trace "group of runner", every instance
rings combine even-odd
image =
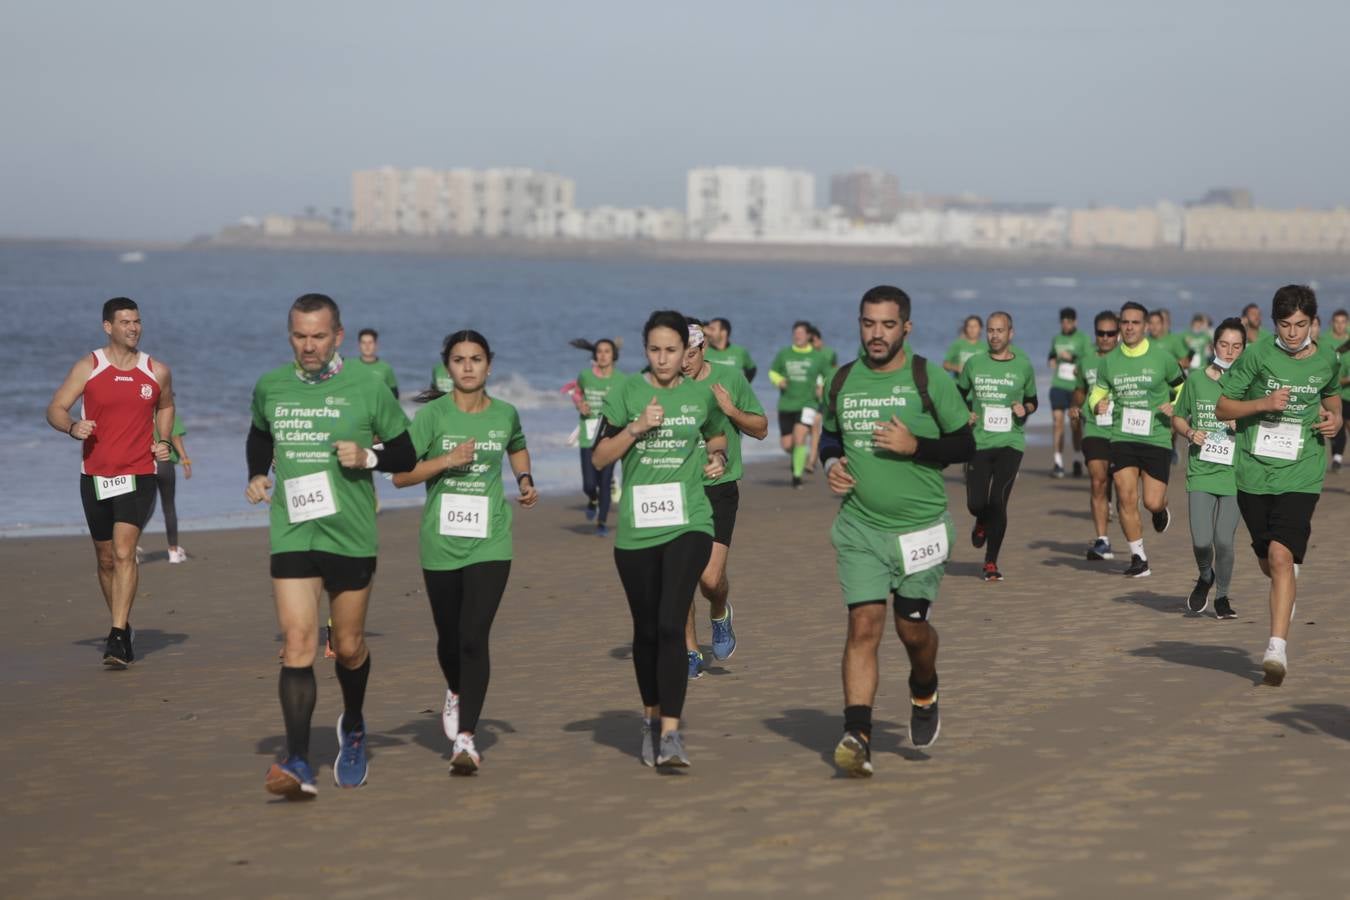
[[[396,486],[427,485],[418,544],[446,690],[441,716],[455,774],[472,774],[482,765],[474,739],[489,684],[489,633],[510,576],[513,520],[501,478],[508,462],[524,509],[539,501],[518,413],[488,392],[493,356],[486,336],[467,329],[448,335],[421,407],[409,421],[375,352],[378,334],[361,334],[363,365],[344,364],[339,306],[324,294],[306,294],[292,304],[286,320],[293,359],[261,377],[254,388],[246,452],[249,502],[270,504],[270,572],[284,648],[278,686],[288,750],[266,775],[267,790],[296,800],[318,793],[309,753],[320,601],[328,593],[335,672],[343,698],[333,779],[342,788],[365,784],[368,770],[363,704],[372,663],[363,632],[378,555],[373,470],[390,473]],[[850,775],[870,775],[871,716],[888,605],[910,662],[910,742],[925,748],[939,735],[937,633],[929,621],[955,537],[941,470],[964,463],[974,546],[985,549],[984,580],[996,582],[1011,493],[1025,447],[1025,423],[1038,407],[1034,367],[1014,343],[1013,316],[1001,311],[966,322],[958,351],[933,364],[906,346],[913,325],[911,300],[901,288],[879,285],[858,303],[859,354],[841,367],[805,321],[769,369],[780,394],[780,430],[800,485],[805,440],[825,466],[827,485],[842,500],[831,533],[849,626],[843,655],[844,725],[834,761]],[[1331,443],[1344,433],[1340,401],[1350,390],[1344,312],[1336,312],[1329,340],[1316,340],[1317,301],[1312,289],[1291,284],[1276,292],[1270,309],[1276,333],[1256,337],[1247,311],[1188,343],[1171,345],[1150,327],[1150,311],[1134,301],[1094,317],[1094,341],[1076,335],[1074,311],[1065,309],[1051,351],[1052,407],[1063,415],[1090,477],[1094,538],[1088,559],[1113,559],[1105,521],[1111,493],[1130,549],[1129,577],[1149,575],[1138,503],[1141,498],[1158,533],[1172,521],[1166,499],[1173,435],[1184,441],[1197,580],[1187,606],[1203,613],[1213,588],[1218,617],[1234,615],[1227,597],[1238,514],[1246,523],[1261,570],[1270,580],[1271,634],[1262,663],[1268,684],[1280,684],[1286,675],[1288,626]],[[660,768],[690,765],[680,728],[688,681],[702,668],[692,610],[696,588],[708,601],[714,654],[724,660],[737,648],[726,564],[738,507],[742,436],[766,437],[768,419],[748,383],[756,369],[747,352],[730,344],[731,323],[654,311],[643,328],[643,371],[618,376],[616,340],[584,342],[593,359],[575,387],[586,497],[598,529],[607,527],[606,469],[624,466],[613,558],[633,622],[632,657],[643,713],[639,758]],[[112,624],[104,660],[124,667],[134,659],[129,618],[138,579],[134,548],[153,496],[157,465],[171,457],[174,405],[169,367],[137,350],[142,327],[134,302],[118,297],[103,309],[108,345],[77,362],[47,409],[50,425],[83,443],[81,492]],[[968,346],[982,325],[987,337],[979,349]],[[82,418],[68,412],[83,395]]]

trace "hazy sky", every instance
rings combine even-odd
[[[1210,185],[1248,185],[1263,206],[1350,204],[1349,2],[1315,2],[857,2],[377,2],[63,2],[7,0],[0,35],[0,234],[180,239],[213,230],[244,215],[350,205],[350,171],[385,164],[433,167],[522,165],[574,176],[579,204],[683,205],[685,169],[699,164],[781,164],[812,169],[823,201],[829,173],[862,163],[896,171],[904,190],[979,192],[1000,199],[1134,204],[1197,197]]]

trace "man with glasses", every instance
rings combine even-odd
[[[1071,419],[1081,422],[1083,438],[1082,446],[1090,479],[1090,509],[1096,537],[1086,555],[1087,560],[1098,561],[1115,559],[1107,531],[1111,486],[1109,469],[1111,428],[1114,410],[1108,404],[1108,412],[1098,415],[1085,403],[1089,392],[1096,386],[1102,361],[1117,347],[1119,331],[1118,318],[1114,312],[1107,310],[1097,313],[1094,321],[1095,351],[1078,362],[1074,403],[1069,412]]]

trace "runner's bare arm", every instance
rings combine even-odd
[[[93,361],[87,354],[74,364],[65,380],[55,393],[47,409],[46,416],[48,423],[55,429],[82,441],[94,430],[95,422],[83,420],[76,421],[68,412],[82,395],[84,386],[93,370]]]
[[[158,463],[169,460],[171,444],[170,439],[174,418],[174,398],[171,373],[168,366],[156,359],[152,359],[152,371],[160,387],[159,397],[155,412],[155,427],[162,440],[157,441],[153,452]]]
[[[539,494],[535,486],[533,477],[530,473],[531,468],[529,450],[524,448],[509,454],[508,458],[512,471],[516,478],[519,494],[518,501],[523,508],[531,508],[538,502]]]

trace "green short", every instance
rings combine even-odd
[[[908,533],[912,535],[935,526],[945,526],[946,547],[937,549],[944,562],[910,574],[906,572],[907,555],[910,568],[922,563],[922,557],[936,548],[934,541],[913,541],[908,554],[901,552],[901,534],[872,527],[842,514],[837,516],[831,531],[831,539],[836,551],[838,577],[845,605],[887,600],[892,593],[912,599],[936,600],[955,535],[951,516],[945,512],[939,520]]]

